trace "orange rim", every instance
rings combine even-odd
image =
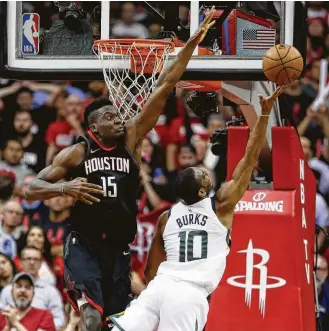
[[[106,40],[96,40],[93,46],[96,51],[100,49],[105,52],[109,52],[109,49],[114,49],[116,54],[122,54],[122,51],[128,51],[134,42],[134,48],[139,51],[141,55],[148,55],[150,49],[155,46],[159,52],[163,51],[169,47],[169,53],[173,52],[175,48],[174,43],[170,41],[161,40],[143,39],[110,39]],[[119,47],[115,46],[118,45]]]

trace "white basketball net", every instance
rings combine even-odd
[[[119,115],[123,121],[127,121],[139,112],[148,99],[157,82],[157,75],[168,61],[171,45],[161,45],[161,49],[156,43],[143,47],[144,53],[142,52],[141,47],[137,40],[130,45],[121,45],[119,40],[110,44],[102,43],[98,44],[98,48],[94,51],[102,63],[104,79],[108,87],[109,93],[109,98],[118,111]],[[149,53],[145,56],[145,48]],[[141,68],[139,73],[136,68]],[[150,72],[147,75],[144,71]]]

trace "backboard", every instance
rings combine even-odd
[[[175,56],[181,47],[194,32],[211,6],[215,4],[217,22],[202,45],[196,49],[182,79],[196,80],[266,80],[262,70],[262,56],[268,48],[277,43],[293,44],[305,58],[306,48],[306,13],[305,2],[294,1],[278,2],[191,1],[179,2],[164,1],[136,2],[133,5],[118,1],[79,1],[85,13],[77,11],[67,20],[60,20],[70,11],[76,11],[69,6],[74,2],[10,1],[1,1],[0,6],[0,31],[2,36],[0,50],[0,74],[2,78],[49,80],[64,79],[79,80],[102,79],[102,65],[92,51],[92,44],[95,39],[105,39],[123,37],[166,38],[173,31],[177,38],[177,46],[171,56]],[[76,22],[74,15],[82,15]],[[74,24],[79,21],[79,28]],[[127,21],[123,25],[120,20]]]

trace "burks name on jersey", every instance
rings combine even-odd
[[[91,173],[101,170],[109,170],[130,173],[130,159],[119,157],[96,157],[85,161],[84,163],[86,175],[88,175]]]
[[[181,217],[176,219],[176,223],[178,224],[179,228],[182,228],[183,226],[192,225],[198,225],[205,226],[208,218],[208,216],[199,214],[200,213],[189,213],[191,214],[181,216]]]

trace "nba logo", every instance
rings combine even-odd
[[[33,55],[38,54],[39,50],[39,37],[40,23],[40,19],[39,14],[35,13],[26,13],[22,15],[22,46],[21,50],[24,55]]]

